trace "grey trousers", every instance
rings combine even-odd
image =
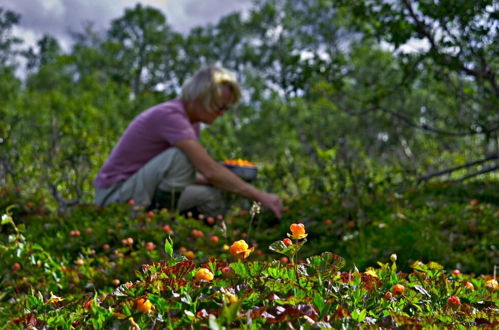
[[[225,203],[220,190],[208,185],[200,185],[194,184],[195,180],[195,169],[186,156],[179,148],[170,148],[151,160],[128,179],[119,182],[108,188],[96,188],[95,197],[95,204],[104,206],[114,202],[123,203],[133,200],[135,204],[146,208],[150,205],[155,193],[157,189],[167,192],[181,192],[177,207],[180,212],[195,208],[200,213],[210,216],[215,216],[225,213]]]

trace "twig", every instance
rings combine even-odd
[[[434,177],[444,175],[462,169],[467,168],[487,162],[491,160],[499,159],[499,153],[495,153],[497,154],[492,154],[483,159],[470,162],[467,163],[462,165],[450,168],[429,174],[418,178],[417,181],[418,184],[422,182],[426,181]],[[476,175],[481,174],[480,172]],[[491,169],[494,170],[495,168]]]
[[[477,172],[467,175],[464,176],[457,180],[455,181],[458,182],[462,182],[467,179],[483,174],[494,171],[498,169],[499,169],[499,165],[495,165],[495,166],[488,167],[481,170]]]

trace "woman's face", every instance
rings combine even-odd
[[[207,124],[211,124],[217,118],[222,115],[228,110],[230,103],[232,99],[232,92],[228,86],[222,85],[222,92],[220,100],[218,104],[212,109],[205,109],[204,106],[197,106],[200,108],[198,109],[199,121]]]

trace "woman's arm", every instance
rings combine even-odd
[[[186,139],[177,142],[176,146],[185,153],[193,165],[201,174],[207,182],[218,188],[241,196],[256,201],[261,202],[263,206],[268,208],[274,213],[276,217],[280,218],[282,214],[282,205],[280,199],[277,195],[266,193],[256,188],[243,180],[226,168],[212,159],[201,144],[197,140],[191,139]]]

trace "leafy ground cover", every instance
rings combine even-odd
[[[439,184],[392,194],[366,205],[364,217],[357,219],[336,200],[319,195],[286,202],[287,212],[279,223],[264,212],[259,214],[256,209],[234,207],[226,217],[193,219],[166,210],[147,212],[131,203],[103,208],[87,205],[76,207],[61,215],[48,211],[42,200],[26,198],[20,190],[2,190],[2,209],[0,277],[2,288],[0,295],[0,322],[12,328],[47,327],[142,328],[224,327],[257,328],[272,326],[280,328],[375,327],[497,327],[498,290],[493,271],[497,258],[496,246],[498,234],[497,184],[489,183],[463,185]]]

